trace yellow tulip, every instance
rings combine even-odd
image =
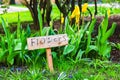
[[[75,17],[75,12],[76,14],[75,10],[76,9],[74,9],[71,16],[70,17],[71,19]]]
[[[64,18],[62,13],[61,15],[61,24],[65,23],[64,22]]]
[[[108,19],[110,16],[110,9],[108,9],[107,11]]]
[[[75,6],[76,14],[76,15],[80,15],[80,11],[79,6]]]
[[[84,5],[83,3],[82,10],[83,13],[87,11],[88,5],[88,3],[85,3]]]
[[[75,19],[76,19],[76,24],[79,24],[80,15],[77,15]]]
[[[61,24],[65,23],[64,22],[64,17],[61,17]]]
[[[78,5],[76,5],[74,10],[73,11],[71,16],[70,17],[71,19],[74,18],[76,19],[76,23],[79,23],[80,14],[80,10]]]

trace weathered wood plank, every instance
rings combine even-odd
[[[61,34],[57,35],[46,36],[40,37],[32,37],[27,39],[28,50],[31,50],[44,48],[48,48],[60,46],[67,45],[68,43],[68,38],[66,34]]]

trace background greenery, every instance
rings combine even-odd
[[[18,12],[14,12],[12,13],[0,14],[0,17],[2,17],[6,19],[8,23],[17,23],[18,19]],[[111,15],[120,14],[120,9],[118,8],[111,8],[107,7],[109,8],[103,7],[98,7],[98,14],[99,16],[103,16],[104,15],[106,10],[110,9],[111,13]],[[32,22],[33,21],[31,15],[29,11],[22,11],[24,12],[19,12],[21,22],[23,23],[24,22]],[[60,19],[60,12],[55,4],[54,6],[53,4],[53,8],[51,9],[53,9],[51,15],[52,20],[56,20]],[[89,8],[93,13],[94,11],[94,7],[89,7]],[[88,12],[84,14],[87,16],[90,14]],[[1,21],[0,19],[0,23],[1,25]],[[20,7],[22,7],[21,4]]]

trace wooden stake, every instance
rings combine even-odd
[[[48,65],[48,66],[50,70],[50,72],[54,72],[53,65],[52,56],[51,52],[51,48],[47,48],[46,50],[46,54]]]

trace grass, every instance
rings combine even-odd
[[[21,4],[16,4],[18,5],[9,5],[11,6],[18,7],[25,8],[27,7]]]
[[[89,62],[89,61],[82,60],[75,63],[68,60],[60,59],[62,60],[56,59],[54,59],[54,67],[55,71],[54,73],[50,73],[47,68],[48,67],[46,67],[42,65],[41,65],[34,67],[32,66],[26,69],[24,69],[21,71],[16,70],[16,71],[11,70],[11,68],[8,68],[0,69],[0,79],[7,80],[36,80],[58,80],[56,79],[61,80],[118,80],[120,79],[119,74],[120,76],[120,64],[118,64],[110,62],[100,61],[94,60]],[[60,78],[62,79],[57,79]]]
[[[21,22],[29,22],[33,21],[31,15],[29,11],[25,11],[21,12],[17,12],[9,13],[1,14],[0,17],[2,17],[8,21],[8,23],[17,23],[18,21],[18,15],[19,13]],[[1,20],[0,22],[1,24]]]

